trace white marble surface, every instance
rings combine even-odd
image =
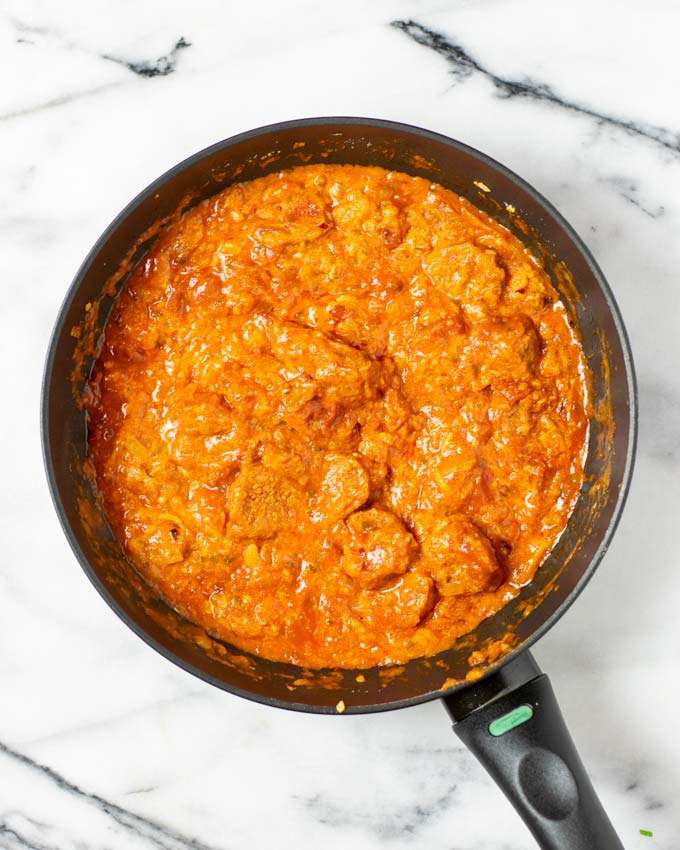
[[[39,446],[38,405],[42,364],[53,320],[70,279],[95,238],[131,196],[170,165],[214,141],[263,123],[314,114],[372,115],[406,121],[441,131],[479,147],[520,173],[558,206],[587,242],[610,280],[630,331],[642,394],[640,445],[632,492],[616,539],[588,590],[535,651],[550,673],[582,755],[627,848],[680,848],[680,614],[680,306],[680,62],[677,51],[680,6],[667,0],[549,3],[538,0],[346,0],[342,3],[182,0],[3,0],[0,4],[0,259],[2,271],[0,463],[0,847],[4,850],[225,850],[267,847],[513,850],[535,846],[520,820],[450,731],[448,718],[437,703],[383,715],[337,719],[298,715],[250,704],[200,683],[156,655],[121,624],[86,581],[60,530],[45,485]],[[414,21],[400,30],[389,22]]]

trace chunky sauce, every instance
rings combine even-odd
[[[105,515],[132,563],[173,607],[220,638],[264,657],[311,666],[363,667],[402,661],[442,650],[508,602],[533,576],[565,527],[580,488],[588,422],[583,352],[562,305],[541,266],[514,236],[462,198],[421,178],[367,166],[316,165],[273,174],[228,189],[195,207],[164,233],[130,277],[109,319],[85,397],[89,418],[89,453]]]

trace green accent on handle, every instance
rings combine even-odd
[[[640,835],[648,837],[653,837],[653,832],[649,830],[643,829],[639,829]]]
[[[489,731],[492,736],[498,737],[529,720],[533,715],[533,710],[531,706],[526,704],[518,707],[493,721],[489,726]]]

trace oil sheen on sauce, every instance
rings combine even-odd
[[[371,667],[437,653],[504,606],[532,577],[564,529],[582,484],[588,417],[584,356],[563,306],[542,267],[515,237],[464,199],[424,179],[373,167],[322,164],[295,168],[231,187],[193,208],[163,233],[129,278],[110,316],[85,396],[89,427],[89,456],[101,505],[130,562],[176,610],[217,637],[263,657],[314,667]]]

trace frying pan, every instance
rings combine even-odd
[[[50,344],[43,383],[42,435],[45,464],[55,506],[66,535],[84,571],[111,608],[141,638],[175,664],[219,688],[275,707],[338,715],[397,709],[440,697],[454,722],[454,729],[498,783],[543,848],[554,850],[613,850],[623,848],[596,795],[565,726],[549,681],[526,650],[566,612],[592,575],[608,547],[623,507],[632,470],[636,437],[637,404],[633,363],[625,330],[610,289],[586,247],[559,213],[528,184],[491,158],[457,141],[416,127],[367,118],[313,118],[266,126],[217,143],[175,166],[138,195],[111,224],[85,259],[63,303]],[[253,656],[217,640],[173,612],[132,569],[104,521],[85,474],[86,420],[76,400],[88,373],[94,341],[99,337],[114,299],[129,272],[153,243],[161,222],[231,184],[311,161],[382,166],[431,179],[467,198],[501,222],[540,257],[579,330],[587,360],[593,409],[584,484],[568,526],[533,581],[507,606],[445,652],[396,667],[365,670],[305,669]]]

